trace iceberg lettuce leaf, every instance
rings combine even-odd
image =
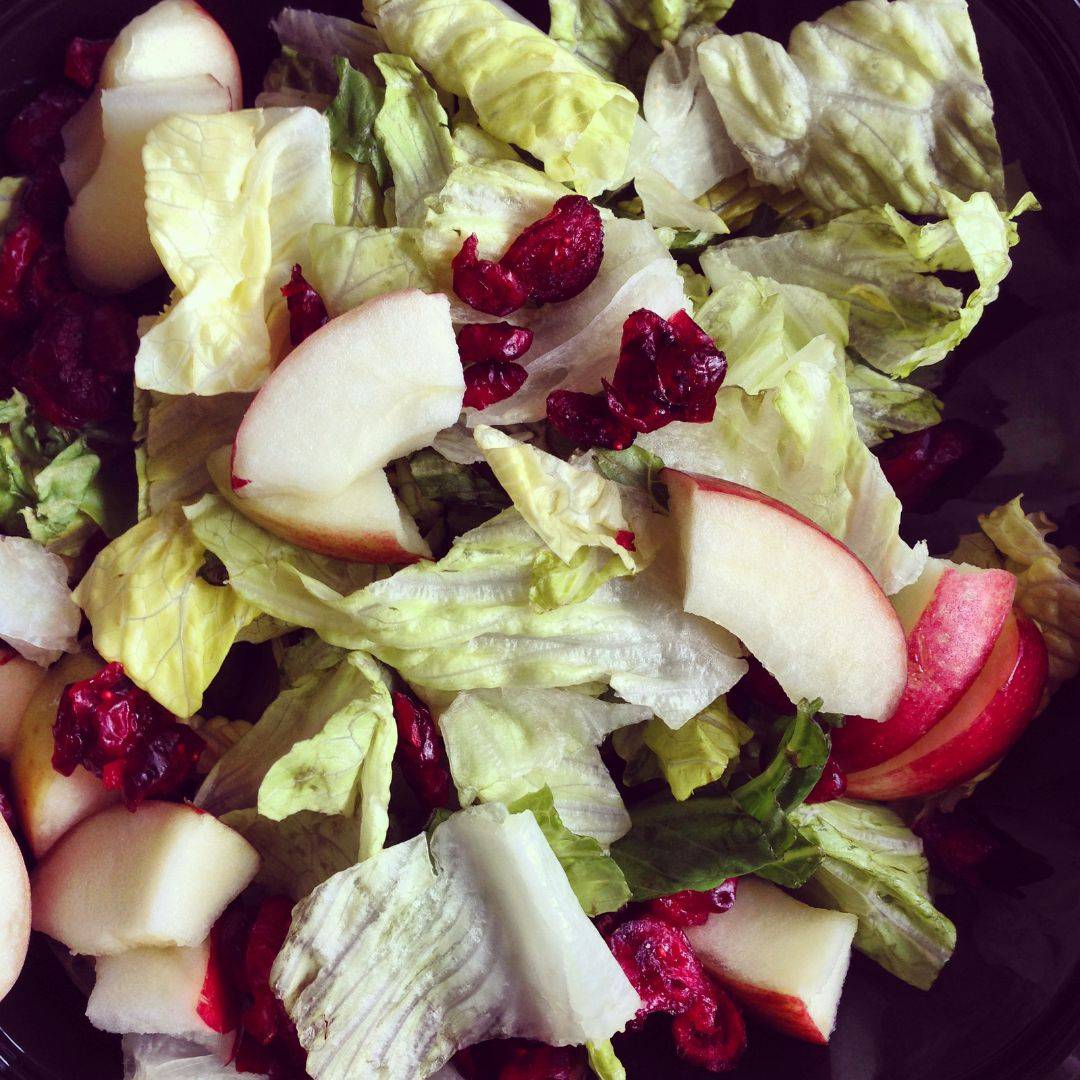
[[[0,594],[5,598],[0,610],[0,636],[26,659],[45,667],[57,660],[63,652],[76,652],[81,618],[79,609],[69,589],[67,565],[59,555],[49,552],[37,541],[22,537],[0,536]]]
[[[923,430],[940,422],[942,403],[931,391],[915,384],[891,378],[864,364],[849,361],[847,367],[847,383],[857,426],[863,442],[870,447],[874,447],[893,435]]]
[[[384,107],[384,92],[367,75],[353,67],[345,57],[339,56],[335,61],[335,69],[339,82],[338,92],[325,112],[333,151],[371,169],[378,187],[383,188],[389,179],[389,165],[380,140],[376,138],[378,127],[377,118]]]

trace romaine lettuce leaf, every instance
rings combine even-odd
[[[585,913],[591,917],[620,909],[630,900],[630,891],[621,870],[594,837],[579,835],[566,827],[557,809],[550,789],[544,788],[516,800],[507,807],[511,813],[531,811],[560,863]]]
[[[389,180],[390,168],[383,146],[377,137],[377,118],[384,105],[384,91],[365,74],[352,66],[345,57],[335,59],[335,69],[339,82],[338,91],[325,113],[329,129],[331,148],[334,152],[372,170],[376,184],[382,189]]]
[[[167,709],[185,719],[200,709],[202,696],[243,627],[255,618],[259,610],[227,585],[212,585],[200,575],[207,550],[187,521],[182,511],[174,505],[138,523],[100,552],[73,595],[92,625],[95,648],[104,659],[122,663],[128,677]]]
[[[477,802],[501,802],[507,804],[546,787],[563,822],[572,832],[596,839],[605,848],[628,830],[630,820],[618,791],[601,758],[598,747],[612,731],[649,719],[649,710],[631,705],[613,704],[567,689],[494,689],[460,693],[438,720],[454,780],[462,806]]]
[[[799,829],[821,847],[826,857],[805,890],[815,902],[857,915],[859,923],[853,944],[893,974],[916,987],[929,989],[952,953],[956,939],[955,926],[934,906],[929,893],[927,862],[922,853],[922,843],[891,810],[883,806],[842,799],[800,807],[792,816]]]
[[[797,186],[818,206],[838,212],[889,203],[915,214],[941,213],[943,192],[965,197],[982,190],[1001,203],[1005,189],[1002,162],[993,122],[993,109],[965,0],[870,0],[842,4],[816,21],[797,25],[787,47],[757,34],[715,35],[699,47],[698,60],[728,131],[760,180],[786,190]]]
[[[893,379],[862,363],[854,363],[849,360],[847,367],[847,383],[857,426],[861,438],[867,446],[873,447],[895,434],[916,432],[941,422],[942,403],[931,391],[913,383]]]
[[[68,586],[68,568],[60,556],[49,552],[38,542],[28,538],[0,536],[0,594],[4,599],[0,609],[0,636],[24,657],[42,666],[47,666],[59,658],[62,652],[75,652],[81,616]]]
[[[365,10],[393,51],[408,56],[431,75],[442,89],[469,99],[484,129],[503,141],[522,148],[541,161],[551,179],[569,184],[589,198],[620,186],[630,176],[629,159],[637,115],[637,100],[626,88],[605,79],[523,18],[486,0],[466,0],[450,5],[437,0],[367,0]]]
[[[790,505],[847,545],[867,566],[886,592],[891,595],[917,578],[927,557],[924,544],[911,548],[899,538],[901,506],[874,457],[859,438],[846,383],[844,361],[834,342],[819,336],[798,354],[776,387],[754,397],[735,387],[720,388],[714,420],[705,426],[677,423],[638,439],[639,444],[662,459],[669,467],[721,477],[763,492]]]
[[[865,361],[886,374],[903,377],[922,366],[939,362],[974,329],[1011,267],[1008,250],[1019,241],[1015,217],[1038,204],[1028,195],[1006,214],[1001,213],[987,193],[975,193],[965,202],[945,192],[941,199],[948,218],[922,226],[915,225],[888,206],[845,214],[817,228],[780,233],[771,237],[737,239],[708,255],[707,262],[714,267],[733,267],[789,285],[804,285],[850,306],[850,345]],[[935,270],[974,272],[979,286],[967,296],[935,276]]]
[[[179,296],[144,332],[136,360],[137,385],[169,394],[212,394],[256,390],[271,369],[278,348],[267,325],[273,309],[284,310],[279,288],[288,281],[291,266],[308,262],[308,234],[313,224],[334,222],[328,125],[324,117],[311,108],[246,110],[207,117],[176,116],[153,128],[142,151],[147,174],[147,215],[151,238]]]
[[[459,1049],[490,1038],[520,1036],[558,1045],[603,1042],[635,1015],[641,1001],[597,931],[588,920],[532,813],[511,814],[496,804],[460,811],[435,829],[430,848],[422,834],[330,879],[295,909],[292,928],[272,971],[272,986],[296,1024],[312,1075],[324,1080],[348,1080],[356,1076],[424,1077],[436,1071]]]

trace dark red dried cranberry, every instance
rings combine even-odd
[[[631,552],[636,552],[636,540],[635,533],[629,530],[619,530],[616,534],[615,540],[618,545],[624,549]]]
[[[429,810],[451,807],[453,799],[453,786],[444,742],[428,707],[409,692],[393,691],[392,696],[393,708],[398,734],[396,759],[408,784]]]
[[[504,316],[519,310],[529,297],[528,289],[509,268],[490,260],[478,259],[478,238],[474,233],[464,241],[460,250],[451,263],[453,274],[453,287],[459,297],[476,310],[498,316]]]
[[[61,161],[64,151],[61,132],[64,125],[83,104],[86,95],[72,86],[64,84],[43,91],[18,114],[8,127],[5,140],[5,151],[21,173],[31,174],[45,161]]]
[[[616,451],[625,449],[632,444],[636,436],[636,430],[611,414],[604,394],[589,394],[577,391],[557,390],[549,394],[547,401],[547,419],[558,432],[576,446],[584,448],[592,447]]]
[[[20,194],[18,204],[19,212],[22,216],[32,218],[47,235],[54,237],[58,244],[63,245],[62,231],[71,199],[57,163],[46,160],[28,178]]]
[[[527,378],[526,368],[511,360],[488,360],[470,365],[464,370],[465,391],[463,399],[463,406],[481,410],[493,404],[509,398],[523,386]]]
[[[821,776],[817,783],[806,798],[806,803],[821,803],[834,800],[843,796],[847,788],[847,776],[834,755],[830,754],[827,760]]]
[[[938,872],[972,886],[982,885],[982,871],[985,864],[1000,852],[1002,844],[996,833],[968,814],[961,812],[948,813],[936,812],[925,817],[914,824],[914,831],[923,841],[925,853],[931,865]]]
[[[736,878],[730,878],[712,890],[704,891],[686,890],[650,901],[647,906],[648,913],[679,927],[702,926],[713,913],[726,913],[735,903],[738,882]]]
[[[467,366],[472,364],[489,361],[515,361],[525,354],[531,346],[534,335],[532,330],[505,322],[492,324],[469,324],[461,327],[457,335],[457,343],[462,364]]]
[[[179,723],[169,712],[125,676],[122,665],[113,662],[89,679],[69,684],[62,693],[53,730],[54,737],[53,768],[68,777],[81,765],[102,779],[108,788],[122,791],[127,807],[134,811],[146,797],[166,798],[176,793],[193,772],[205,744],[193,729]]]
[[[286,298],[290,321],[290,332],[291,342],[294,348],[326,323],[330,319],[320,294],[304,278],[301,266],[298,264],[293,266],[290,282],[281,288],[281,293]]]
[[[698,405],[713,403],[725,376],[727,367],[725,356],[716,346],[711,337],[683,310],[675,313],[667,322],[665,330],[673,335],[674,341],[668,341],[663,333],[657,351],[657,370],[662,391],[669,402],[675,405]]]
[[[31,313],[26,299],[27,289],[34,263],[44,244],[42,232],[36,221],[24,217],[5,234],[0,252],[0,323],[11,326],[25,322]]]
[[[44,417],[58,426],[81,427],[87,423],[121,419],[129,415],[134,360],[138,345],[136,318],[116,301],[93,298],[81,293],[68,293],[52,305],[32,337],[31,345],[16,372],[16,382]]]
[[[511,271],[527,287],[529,303],[537,304],[566,301],[580,294],[596,277],[602,261],[604,249],[603,229],[599,211],[582,195],[567,195],[558,200],[548,215],[525,228],[513,242],[500,261],[501,266]]]
[[[747,1035],[743,1016],[729,995],[722,988],[714,987],[715,995],[712,1000],[701,998],[684,1013],[673,1020],[671,1030],[677,1053],[684,1060],[700,1068],[716,1073],[730,1071],[747,1048]]]
[[[460,1051],[453,1059],[454,1067],[468,1080],[584,1080],[588,1072],[584,1047],[554,1047],[527,1039],[513,1038],[487,1041]]]
[[[64,73],[66,78],[85,90],[91,90],[96,86],[104,58],[112,44],[112,40],[94,40],[76,37],[69,43],[65,56]]]

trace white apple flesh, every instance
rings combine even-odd
[[[903,695],[894,713],[884,723],[852,715],[833,735],[833,747],[839,764],[847,773],[866,769],[889,759],[915,743],[953,708],[983,669],[1012,607],[1017,580],[1008,571],[962,566],[931,558],[919,579],[891,599],[907,634],[908,676]]]
[[[13,650],[0,645],[0,759],[10,761],[15,751],[20,725],[28,704],[46,674],[46,669],[22,657]]]
[[[101,292],[124,292],[161,274],[161,263],[150,239],[145,208],[145,175],[141,152],[149,130],[164,119],[180,113],[207,114],[229,111],[232,100],[229,91],[208,74],[123,86],[102,90],[82,108],[92,113],[99,109],[102,127],[100,147],[89,130],[93,121],[78,113],[69,123],[65,140],[72,153],[98,157],[92,174],[76,155],[67,161],[64,174],[79,186],[65,224],[66,249],[72,271],[78,282]]]
[[[824,710],[884,719],[894,711],[907,681],[907,652],[903,629],[891,604],[867,568],[846,547],[791,508],[756,491],[720,479],[667,470],[661,474],[670,494],[671,513],[678,531],[684,571],[684,610],[709,619],[734,634],[774,677],[791,700],[821,698]]]
[[[408,564],[431,556],[430,549],[419,533],[412,519],[400,506],[383,471],[376,470],[360,477],[341,493],[328,498],[306,497],[287,494],[241,498],[231,488],[231,447],[225,446],[209,456],[207,468],[220,493],[245,516],[288,542],[317,553],[347,560],[388,565]]]
[[[1048,654],[1041,632],[1029,618],[1010,614],[982,671],[956,705],[924,735],[904,751],[877,766],[848,774],[847,794],[852,797],[879,801],[928,795],[940,792],[972,779],[1000,759],[1024,731],[1036,713],[1042,697],[1048,670]]]
[[[103,59],[99,81],[101,87],[106,88],[134,85],[169,79],[182,79],[193,76],[209,75],[229,91],[234,109],[242,106],[243,94],[240,64],[233,45],[219,24],[198,4],[190,0],[163,0],[133,19],[121,30]]]
[[[787,895],[780,888],[751,877],[740,878],[736,902],[728,912],[712,915],[704,925],[685,930],[692,947],[706,968],[751,1012],[776,1029],[811,1043],[826,1044],[834,1027],[839,1000],[850,961],[851,947],[858,921],[853,914],[811,907]]]
[[[31,897],[29,880],[25,863],[18,844],[4,820],[0,816],[0,1001],[6,996],[21,972],[27,953],[31,919]]]
[[[295,348],[269,376],[243,418],[235,439],[232,486],[241,499],[283,494],[325,498],[342,493],[359,478],[385,466],[389,461],[429,444],[437,432],[453,424],[461,413],[464,380],[446,296],[409,289],[377,297],[329,321]]]
[[[187,805],[147,801],[134,814],[121,806],[108,809],[88,819],[67,834],[36,869],[32,879],[33,927],[63,943],[74,953],[103,956],[143,947],[194,946],[205,940],[221,912],[254,878],[260,861],[256,852],[242,837],[209,814]]]
[[[61,694],[69,683],[89,678],[102,669],[103,663],[97,656],[87,653],[68,654],[48,671],[28,703],[24,713],[11,763],[11,780],[16,813],[34,856],[41,859],[65,833],[85,818],[119,802],[119,793],[107,790],[99,779],[80,766],[69,778],[53,769],[54,734],[53,729]]]

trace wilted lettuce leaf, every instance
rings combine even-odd
[[[895,434],[909,433],[922,430],[940,422],[942,403],[931,391],[912,383],[890,378],[864,364],[847,362],[847,383],[857,426],[863,442],[871,448]]]

